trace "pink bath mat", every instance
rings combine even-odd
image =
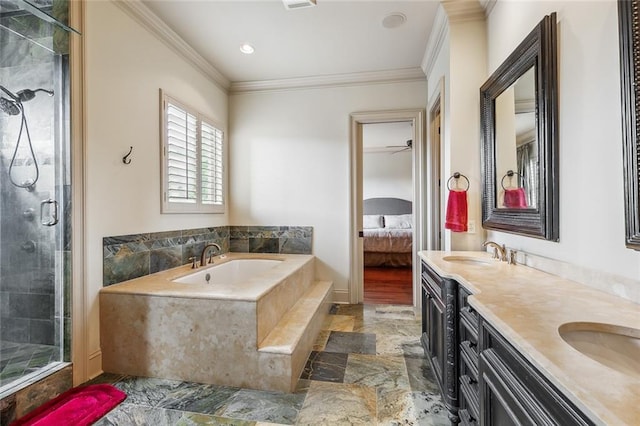
[[[11,426],[59,426],[63,425],[84,426],[91,425],[119,404],[126,398],[126,394],[112,385],[106,384],[96,384],[73,388],[44,404],[11,424]]]

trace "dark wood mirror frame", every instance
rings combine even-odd
[[[638,78],[640,74],[640,32],[638,18],[640,11],[638,1],[621,0],[618,2],[621,79],[622,121],[624,173],[626,234],[626,246],[636,250],[640,250],[640,178],[639,170],[640,166],[640,129],[637,122],[637,118],[640,112],[640,98],[636,92],[639,83]]]
[[[496,70],[480,89],[482,145],[483,153],[482,171],[483,175],[483,192],[482,211],[484,228],[549,240],[557,241],[559,236],[559,166],[558,153],[557,54],[556,13],[545,17],[503,63]],[[539,191],[537,208],[497,208],[498,188],[496,184],[495,99],[531,67],[535,67],[536,95],[536,128],[539,156]]]

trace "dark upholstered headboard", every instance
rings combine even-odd
[[[381,215],[389,215],[412,214],[412,202],[406,200],[395,198],[371,198],[363,201],[363,214],[368,215],[380,214]]]

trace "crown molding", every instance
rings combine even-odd
[[[481,4],[481,0],[441,0],[441,4],[447,15],[450,23],[466,22],[469,21],[485,20],[485,5]],[[487,3],[492,0],[485,0]]]
[[[272,80],[237,82],[232,82],[230,88],[230,93],[256,92],[267,91],[334,87],[358,85],[371,84],[380,84],[400,82],[419,81],[425,81],[425,75],[421,68],[406,68],[408,69],[391,70],[317,76],[292,78]]]
[[[431,74],[437,58],[440,53],[449,28],[446,14],[443,7],[438,7],[431,32],[429,36],[424,56],[421,64],[421,68],[427,77]]]
[[[200,71],[219,87],[226,93],[230,87],[230,81],[198,53],[164,22],[139,0],[111,0],[126,13],[134,19],[171,49],[182,57]]]
[[[488,17],[491,13],[497,1],[498,0],[479,0],[480,3],[485,10],[485,17]]]

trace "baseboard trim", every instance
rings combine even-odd
[[[94,378],[98,376],[103,373],[102,366],[102,354],[101,350],[98,350],[89,355],[88,360],[88,374],[89,380]]]
[[[348,304],[350,299],[349,296],[349,291],[347,290],[334,290],[333,295],[333,302],[336,303],[344,304]]]

